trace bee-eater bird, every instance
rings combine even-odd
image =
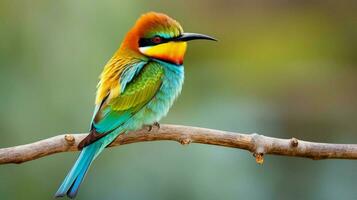
[[[187,41],[198,39],[215,40],[214,38],[202,34],[190,33],[184,33],[180,24],[175,20],[164,14],[152,12],[140,16],[133,28],[128,32],[124,40],[119,48],[105,66],[103,71],[100,76],[100,80],[97,87],[96,100],[96,105],[91,123],[90,134],[84,139],[80,143],[78,147],[82,150],[79,157],[54,196],[58,197],[62,197],[66,195],[71,198],[75,197],[89,167],[93,161],[103,150],[107,146],[120,134],[139,129],[146,125],[151,126],[157,123],[162,117],[166,115],[174,100],[180,93],[184,79],[184,73],[183,60],[187,45]]]

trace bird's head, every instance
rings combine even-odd
[[[187,45],[187,41],[198,39],[215,40],[214,38],[206,35],[194,33],[184,33],[180,24],[175,20],[164,14],[154,12],[150,12],[143,15],[139,18],[134,26],[128,33],[125,38],[121,47],[122,50],[130,50],[148,58],[155,59],[179,65],[183,65],[183,60]]]

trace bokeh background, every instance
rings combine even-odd
[[[186,31],[205,33],[219,38],[219,43],[200,41],[190,43],[185,62],[186,78],[182,94],[166,118],[161,122],[196,126],[248,133],[255,132],[270,136],[286,138],[295,137],[306,140],[341,143],[357,143],[357,1],[272,1],[197,0],[193,1],[124,1],[112,0],[90,1],[81,0],[41,1],[24,1],[0,0],[0,148],[27,143],[63,133],[87,131],[92,112],[97,78],[103,66],[117,48],[125,34],[142,13],[153,10],[167,13],[179,21]],[[95,161],[80,191],[77,199],[122,199],[169,200],[264,199],[357,199],[357,162],[349,160],[332,160],[314,161],[306,159],[274,156],[267,156],[264,165],[260,166],[256,164],[250,153],[242,150],[195,144],[184,147],[174,142],[154,142],[133,144],[107,150]],[[0,200],[40,199],[52,199],[55,191],[77,157],[78,153],[62,153],[18,165],[0,165]]]

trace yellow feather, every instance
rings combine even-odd
[[[119,49],[107,63],[105,66],[103,71],[100,76],[100,80],[97,86],[96,100],[95,102],[97,105],[101,103],[105,97],[109,95],[109,98],[112,99],[117,97],[121,94],[120,77],[121,75],[126,68],[132,66],[132,64],[138,62],[138,60],[142,60],[144,58],[136,58],[131,55],[130,57],[130,52],[125,52],[120,49]]]

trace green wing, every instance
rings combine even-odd
[[[116,98],[110,99],[110,94],[103,101],[100,107],[96,113],[92,123],[92,129],[90,134],[83,140],[79,146],[81,148],[90,144],[108,134],[119,127],[127,121],[132,116],[147,104],[155,95],[159,89],[162,83],[162,77],[164,72],[161,65],[150,62],[143,67],[140,71],[126,86],[124,91]]]
[[[128,85],[123,93],[118,97],[111,100],[109,104],[110,104],[112,110],[119,111],[123,111],[134,108],[139,107],[143,107],[139,105],[145,104],[152,99],[161,85],[163,73],[163,70],[161,66],[157,64],[149,64],[144,67],[139,75],[135,77]]]

